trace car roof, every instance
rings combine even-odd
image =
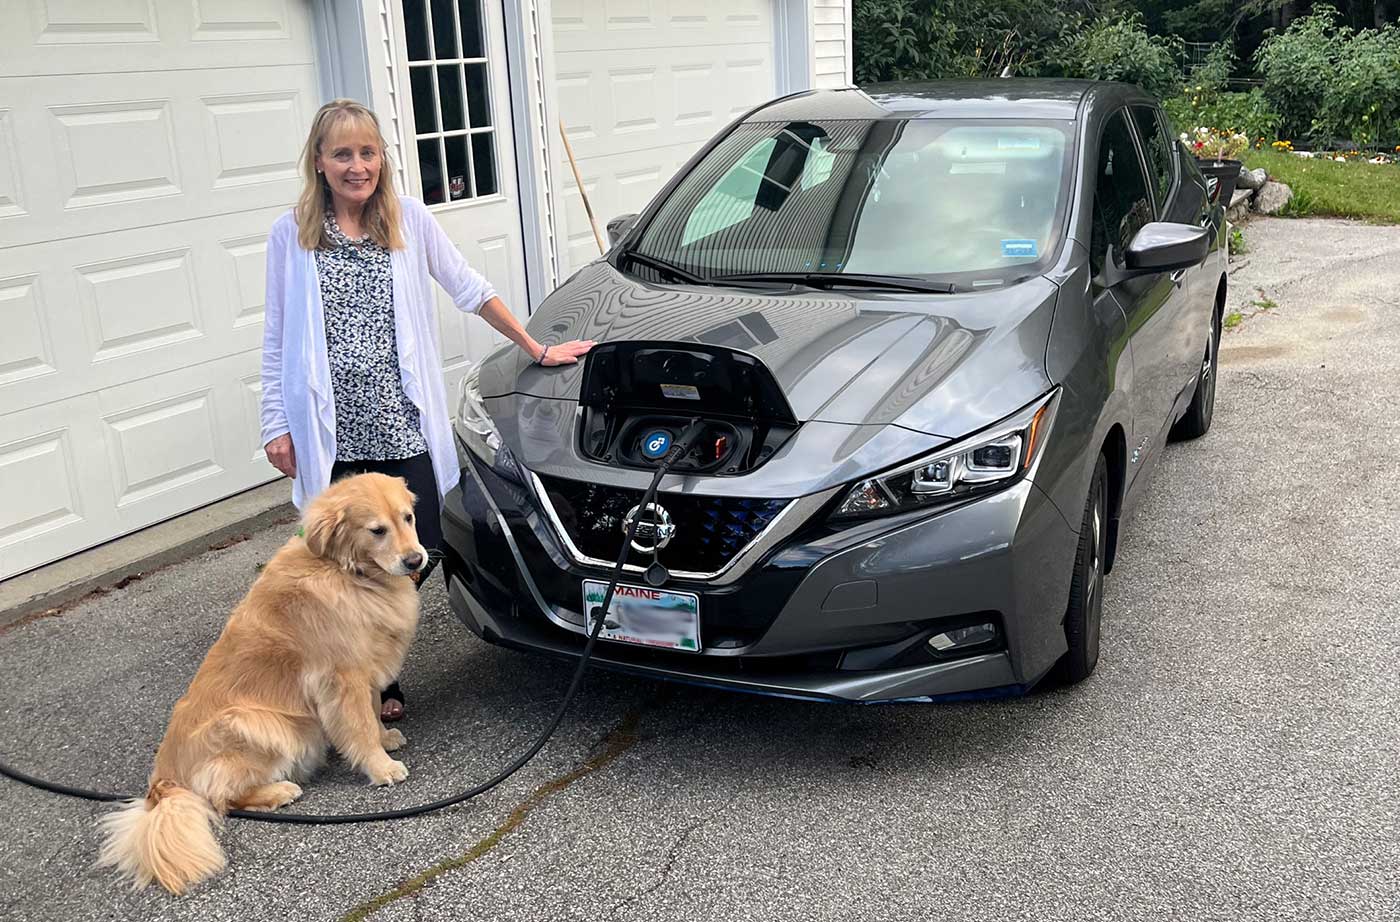
[[[749,114],[748,121],[907,118],[990,118],[1075,120],[1086,98],[1098,103],[1155,102],[1137,86],[1107,81],[1037,78],[996,79],[881,83],[859,88],[807,91],[776,100]]]

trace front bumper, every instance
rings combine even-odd
[[[1050,668],[1066,648],[1062,625],[1078,536],[1047,496],[1027,479],[1000,492],[936,512],[925,511],[834,530],[817,520],[795,531],[729,583],[673,580],[666,587],[699,594],[704,650],[699,653],[663,651],[600,640],[591,661],[601,668],[757,693],[860,702],[993,696],[1025,692]],[[577,659],[586,638],[581,602],[583,579],[608,579],[609,570],[576,565],[528,487],[508,481],[468,456],[460,484],[444,501],[445,567],[453,611],[480,637],[505,646]],[[930,636],[955,627],[987,621],[999,625],[999,643],[958,656],[935,653],[926,642]],[[640,583],[634,573],[622,581]]]

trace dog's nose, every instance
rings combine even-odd
[[[416,553],[411,553],[402,558],[403,565],[410,570],[417,571],[422,566],[424,559],[423,555]]]

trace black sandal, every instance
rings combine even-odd
[[[397,680],[381,692],[381,703],[380,720],[385,723],[392,723],[401,720],[404,715],[404,696]],[[391,702],[397,703],[397,708],[390,707]]]

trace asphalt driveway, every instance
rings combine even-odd
[[[101,807],[0,782],[0,917],[7,920],[516,919],[1375,920],[1400,918],[1400,482],[1400,229],[1324,221],[1261,220],[1246,229],[1251,251],[1235,263],[1231,309],[1253,314],[1224,338],[1215,429],[1204,440],[1168,449],[1109,581],[1100,671],[1080,688],[988,704],[856,707],[769,700],[594,674],[554,741],[524,772],[482,799],[439,815],[392,824],[320,828],[230,822],[223,835],[231,869],[187,898],[126,891],[93,866]],[[0,749],[8,760],[40,775],[126,791],[141,789],[167,714],[261,562],[289,535],[285,525],[96,597],[59,615],[18,625],[0,635]],[[545,722],[568,678],[557,664],[485,646],[458,627],[435,580],[406,678],[409,782],[390,791],[369,789],[337,762],[307,789],[306,811],[349,811],[402,806],[441,796],[493,773]]]

